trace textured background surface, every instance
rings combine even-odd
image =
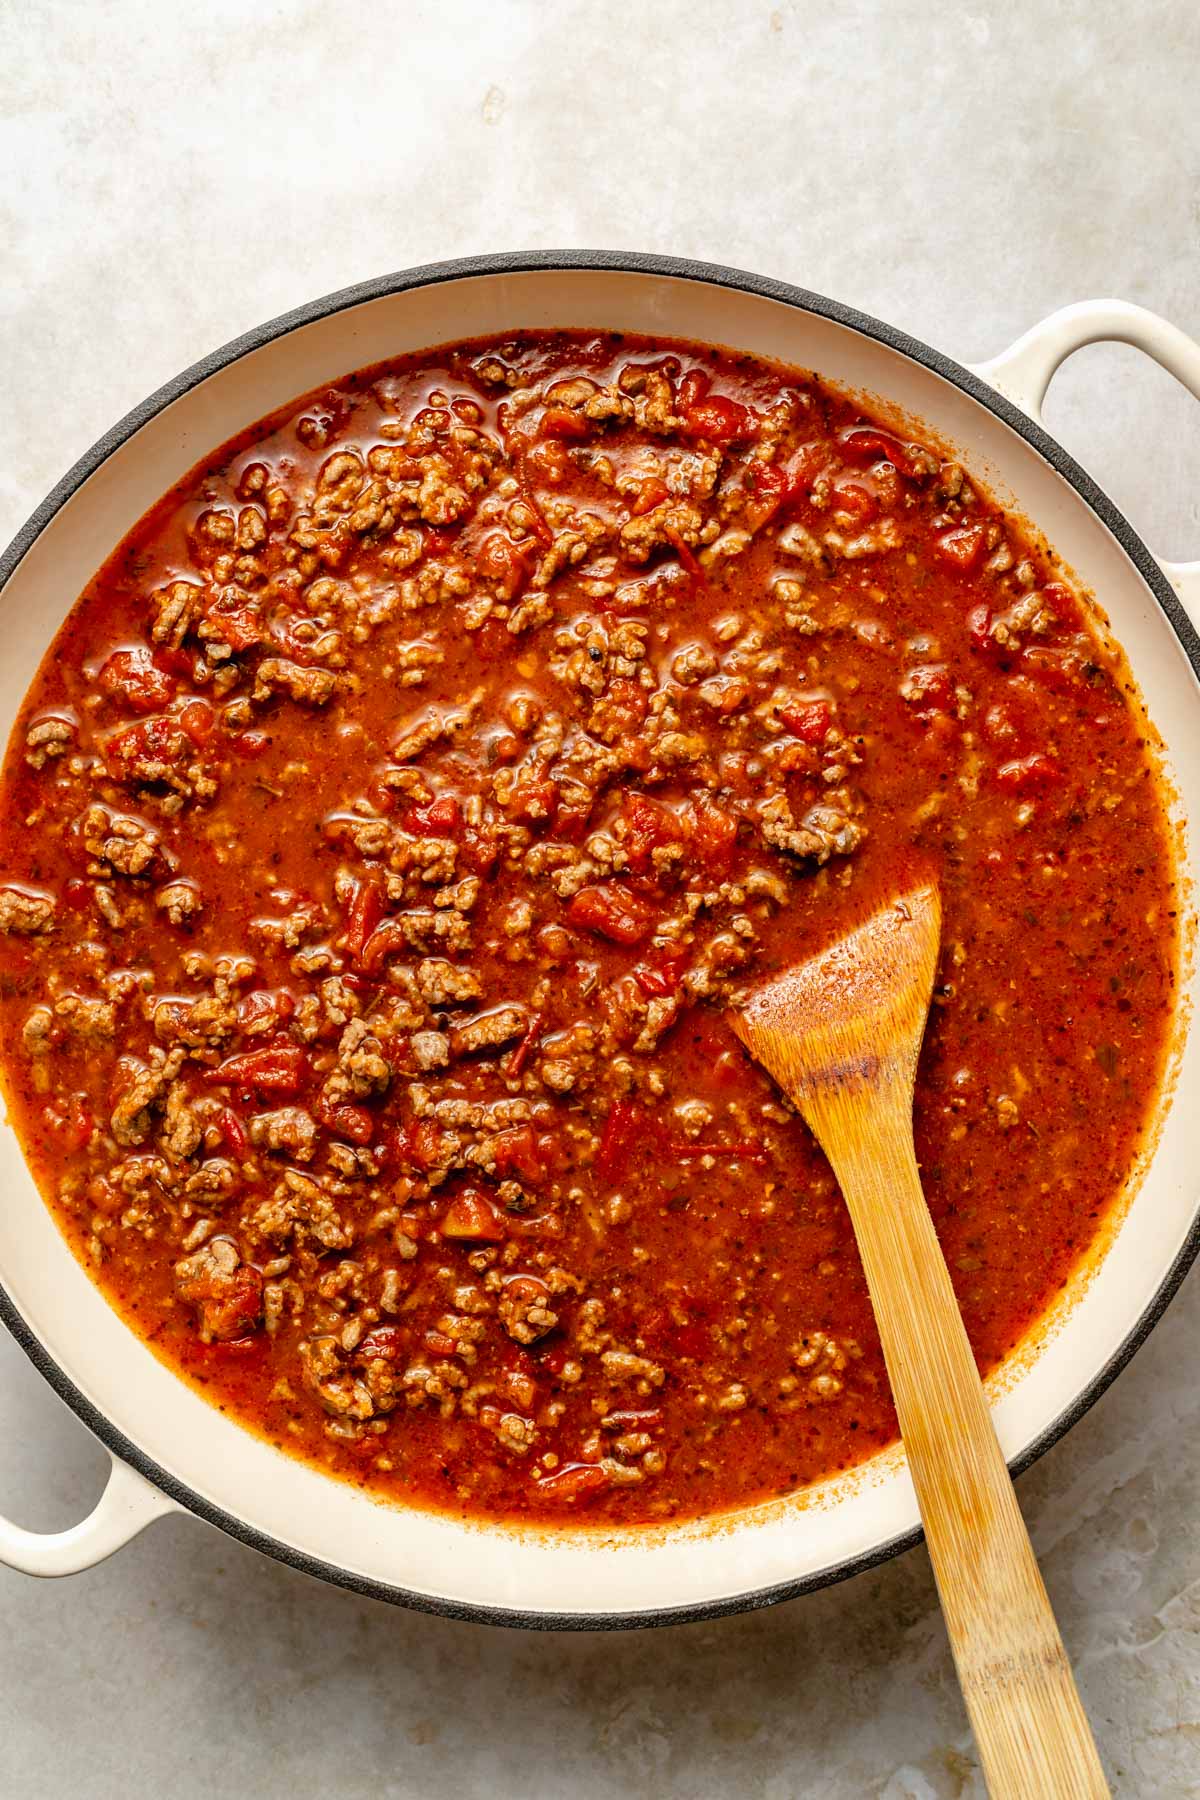
[[[1200,135],[1193,80],[1200,40],[1193,0],[1129,7],[1112,3],[764,5],[675,0],[649,7],[571,3],[312,4],[0,3],[0,538],[6,539],[72,460],[129,405],[211,347],[306,298],[394,267],[482,250],[565,244],[652,249],[742,264],[845,299],[969,360],[990,354],[1055,305],[1102,293],[1137,299],[1200,333]],[[343,1796],[581,1795],[936,1800],[983,1794],[922,1550],[833,1590],[762,1615],[660,1634],[550,1640],[420,1619],[325,1589],[189,1522],[172,1520],[95,1572],[51,1587],[0,1570],[0,1792],[59,1798],[163,1790],[175,1799],[303,1792]],[[1197,1276],[1105,1401],[1019,1484],[1048,1580],[1118,1794],[1168,1800],[1200,1795],[1200,1405],[1195,1373],[1200,1281]],[[1163,553],[1200,555],[1200,414],[1169,380],[1131,352],[1097,347],[1078,356],[1055,384],[1047,419]],[[30,1526],[61,1527],[81,1515],[101,1484],[103,1457],[4,1337],[0,1342],[0,1505]]]

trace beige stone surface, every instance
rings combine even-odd
[[[0,0],[0,535],[6,539],[73,459],[130,405],[204,351],[306,298],[395,267],[480,250],[578,244],[668,251],[739,264],[841,297],[969,360],[990,354],[1055,305],[1103,293],[1139,300],[1200,333],[1200,129],[1195,76],[1200,39],[1193,0],[973,3],[746,4],[680,0],[654,5],[413,0],[354,7],[283,2]],[[0,1570],[0,1792],[58,1799],[138,1793],[192,1796],[632,1796],[946,1800],[983,1793],[922,1550],[834,1589],[769,1612],[675,1631],[553,1639],[410,1616],[309,1582],[187,1520],[169,1521],[94,1573],[46,1586]],[[1200,1287],[1195,1276],[1117,1387],[1019,1486],[1117,1794],[1166,1800],[1200,1795]],[[1200,556],[1200,411],[1133,351],[1083,352],[1056,382],[1048,418],[1161,551]],[[103,1457],[6,1338],[0,1338],[0,1505],[30,1526],[61,1527],[81,1515],[100,1486]]]

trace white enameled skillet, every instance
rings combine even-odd
[[[0,561],[4,655],[0,673],[0,724],[6,737],[41,656],[72,602],[127,527],[202,455],[254,420],[327,379],[408,350],[517,327],[606,327],[724,344],[813,370],[929,425],[1007,502],[1036,524],[1110,617],[1164,741],[1190,877],[1197,857],[1186,821],[1200,819],[1200,564],[1171,566],[1153,557],[1118,510],[1040,425],[1039,408],[1055,368],[1089,342],[1117,339],[1140,347],[1200,396],[1200,347],[1151,313],[1116,301],[1087,302],[1049,317],[993,362],[972,370],[880,323],[808,292],[730,269],[645,256],[571,251],[494,256],[419,268],[337,293],[267,324],[187,370],[118,423],[49,494]],[[613,1628],[710,1616],[767,1603],[852,1574],[912,1544],[918,1535],[915,1499],[901,1456],[893,1450],[848,1479],[720,1521],[627,1532],[511,1530],[381,1505],[273,1449],[214,1410],[141,1345],[77,1265],[38,1195],[10,1126],[0,1128],[0,1315],[46,1379],[112,1453],[111,1479],[92,1514],[72,1530],[41,1536],[0,1520],[0,1560],[38,1575],[68,1574],[99,1562],[158,1516],[183,1509],[289,1564],[364,1593],[449,1615],[543,1627]],[[1200,1118],[1166,1098],[1152,1155],[1102,1258],[994,1382],[996,1429],[1014,1468],[1024,1468],[1090,1407],[1155,1324],[1200,1247]],[[1200,1041],[1179,1032],[1174,1091],[1196,1090]]]

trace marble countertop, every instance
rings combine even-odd
[[[1200,333],[1200,127],[1194,77],[1200,38],[1192,0],[1139,9],[1062,0],[948,7],[852,0],[836,7],[679,0],[642,8],[580,0],[461,0],[349,9],[288,0],[160,7],[152,0],[31,0],[5,9],[0,125],[6,179],[0,186],[0,407],[9,451],[0,467],[0,539],[7,539],[70,462],[131,404],[210,348],[304,299],[395,267],[482,250],[570,245],[652,249],[735,263],[833,294],[970,360],[992,353],[1056,305],[1100,294],[1139,300]],[[828,1591],[756,1615],[662,1632],[556,1638],[450,1624],[355,1598],[286,1571],[191,1520],[171,1519],[93,1573],[45,1585],[0,1569],[0,1791],[60,1800],[129,1793],[378,1796],[538,1795],[942,1800],[983,1794],[923,1549]],[[1019,1482],[1022,1501],[1117,1793],[1163,1800],[1200,1796],[1200,1388],[1195,1373],[1200,1281],[1194,1274],[1145,1348],[1092,1413]],[[1193,402],[1135,352],[1105,347],[1082,352],[1055,382],[1047,419],[1163,554],[1200,555],[1200,417]],[[102,1482],[104,1456],[0,1332],[0,1506],[26,1524],[55,1529],[83,1515]]]

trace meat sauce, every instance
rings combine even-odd
[[[828,1168],[802,1124],[735,1042],[724,1009],[752,979],[812,953],[893,891],[898,871],[920,867],[943,891],[944,948],[917,1087],[916,1132],[925,1189],[981,1370],[991,1370],[1028,1332],[1086,1254],[1135,1163],[1162,1074],[1178,961],[1173,856],[1151,732],[1119,647],[1040,544],[934,444],[915,443],[812,375],[694,344],[546,332],[464,344],[360,371],[256,425],[193,471],[136,525],[76,604],[37,674],[10,744],[0,805],[0,1054],[12,1116],[48,1206],[104,1293],[153,1351],[246,1427],[382,1497],[474,1515],[639,1523],[718,1511],[783,1493],[862,1462],[898,1432],[850,1223]]]

